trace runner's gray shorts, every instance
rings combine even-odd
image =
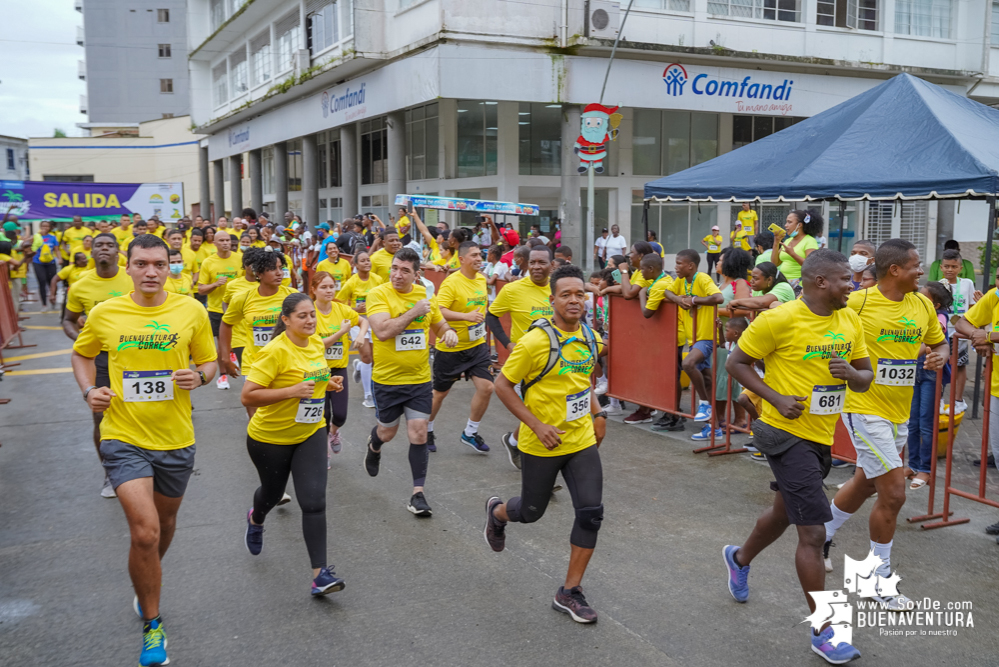
[[[173,450],[156,450],[146,449],[117,440],[101,440],[100,452],[109,481],[116,490],[119,485],[132,480],[149,477],[153,478],[155,492],[168,497],[177,498],[183,496],[194,468],[195,445]]]
[[[841,417],[850,435],[857,457],[857,463],[864,472],[867,479],[872,479],[902,466],[901,453],[907,441],[908,431],[908,422],[896,424],[880,416],[844,412]]]

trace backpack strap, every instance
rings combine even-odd
[[[558,337],[551,322],[545,318],[540,318],[531,324],[527,331],[529,332],[535,329],[540,329],[546,332],[549,339],[549,354],[545,365],[540,373],[534,378],[529,381],[525,381],[522,386],[522,396],[526,396],[527,390],[538,382],[554,368],[558,360],[558,355],[560,347]]]

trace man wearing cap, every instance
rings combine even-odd
[[[2,228],[4,232],[12,231],[20,235],[21,227],[18,220],[17,215],[9,215],[4,222]]]
[[[608,236],[608,229],[604,227],[601,231],[600,236],[595,240],[594,253],[597,265],[601,269],[605,268],[607,256],[606,255],[606,243]]]
[[[711,274],[715,269],[721,251],[722,239],[719,227],[716,225],[711,228],[710,234],[704,237],[701,242],[706,248],[706,256],[707,266],[706,273]],[[720,277],[716,271],[716,278]]]

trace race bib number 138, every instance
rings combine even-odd
[[[165,401],[174,400],[174,384],[172,380],[172,370],[155,370],[153,371],[124,371],[123,376],[123,401],[128,402],[142,402]]]

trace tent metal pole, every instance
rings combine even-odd
[[[996,228],[996,196],[992,195],[988,197],[989,209],[989,216],[984,257],[982,292],[987,292],[989,284],[993,280],[995,275],[991,268],[992,262],[992,251]],[[981,388],[983,358],[979,354],[976,365],[974,393],[972,405],[972,419],[978,419],[978,407]]]
[[[846,202],[841,200],[839,203],[839,228],[838,249],[839,253],[843,251],[843,242],[845,213],[846,207]]]
[[[643,239],[647,239],[649,231],[648,221],[648,217],[650,202],[648,199],[645,199],[643,207],[642,222],[644,231],[644,235]]]

